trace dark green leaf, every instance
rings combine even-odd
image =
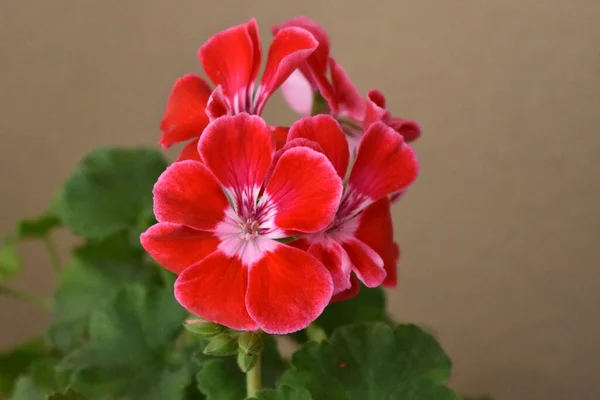
[[[86,400],[86,398],[81,394],[77,392],[72,389],[68,389],[66,392],[62,393],[54,393],[50,395],[47,399],[48,400]]]
[[[52,229],[59,227],[61,223],[59,219],[55,214],[50,213],[46,213],[36,218],[21,220],[18,226],[18,236],[20,239],[33,238],[43,238],[48,236]]]
[[[255,400],[311,400],[313,399],[307,389],[301,388],[296,388],[286,385],[281,385],[275,390],[264,390],[257,394]]]
[[[19,376],[26,373],[32,363],[39,358],[44,357],[47,353],[45,349],[43,340],[39,339],[34,339],[19,345],[0,354],[0,395],[7,396],[11,393],[16,382]]]
[[[392,399],[415,400],[456,400],[461,399],[455,392],[443,385],[450,375],[451,362],[433,336],[412,325],[401,325],[394,329],[384,323],[362,323],[338,328],[328,341],[318,343],[313,341],[308,342],[292,356],[293,368],[284,374],[279,382],[295,387],[303,387],[308,389],[314,400],[385,400]]]
[[[18,379],[13,389],[12,394],[9,398],[11,400],[46,400],[48,395],[55,392],[62,392],[66,387],[68,380],[68,373],[56,370],[56,364],[57,360],[54,358],[45,358],[37,361],[32,364],[28,375],[21,375]]]
[[[73,263],[64,271],[55,296],[55,308],[53,312],[51,325],[48,331],[49,338],[56,347],[64,351],[68,351],[79,344],[88,326],[90,316],[92,312],[112,300],[119,288],[132,282],[145,282],[153,272],[148,266],[143,265],[142,257],[144,253],[128,246],[124,234],[116,234],[100,241],[91,241],[75,250]]]
[[[16,240],[8,239],[1,243],[0,244],[0,281],[10,280],[16,276],[21,269],[23,264],[20,256],[18,252]]]
[[[158,177],[165,169],[167,164],[160,152],[149,149],[109,149],[103,148],[93,152],[86,157],[65,185],[53,205],[53,209],[67,227],[85,238],[102,238],[121,230],[130,229],[137,229],[152,209],[152,189]]]
[[[189,373],[186,367],[169,363],[168,357],[172,350],[176,338],[181,331],[186,312],[174,299],[172,291],[145,290],[142,286],[134,285],[118,292],[112,301],[100,309],[94,311],[91,318],[89,331],[90,337],[89,343],[71,353],[62,361],[61,367],[75,370],[72,381],[73,388],[90,398],[99,399],[119,397],[148,400],[179,399],[189,382]]]
[[[15,385],[12,393],[8,400],[45,400],[45,395],[41,394],[35,384],[32,378],[24,375],[18,378]]]

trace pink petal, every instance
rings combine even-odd
[[[270,96],[304,61],[315,49],[318,43],[312,35],[306,30],[293,27],[283,29],[277,33],[270,47],[264,73],[260,85],[255,96],[254,113],[259,114],[261,113],[267,100]]]
[[[356,217],[360,221],[357,229],[355,233],[356,238],[376,252],[382,259],[384,264],[384,268],[387,273],[383,284],[388,287],[395,287],[397,283],[397,265],[398,259],[397,246],[394,242],[393,237],[393,227],[390,209],[390,201],[385,197],[365,208],[361,214]]]
[[[194,139],[186,144],[180,153],[176,161],[176,162],[187,160],[201,161],[200,156],[198,150],[198,139]]]
[[[181,273],[175,283],[175,296],[178,302],[189,311],[205,319],[228,327],[237,330],[256,330],[258,326],[247,312],[245,301],[248,284],[248,270],[243,266],[238,258],[230,257],[221,252],[215,252],[196,264],[188,268]]]
[[[199,51],[200,60],[206,73],[214,84],[222,86],[224,95],[228,98],[234,113],[248,110],[250,105],[248,102],[250,86],[256,79],[261,58],[257,24],[254,18],[248,22],[225,30],[215,35],[202,46]]]
[[[265,254],[263,258],[250,268],[246,301],[248,311],[251,316],[265,332],[272,334],[286,334],[303,329],[317,318],[331,299],[333,285],[328,271],[318,260],[301,250],[275,242],[277,245],[274,250]]]
[[[212,89],[200,76],[189,74],[177,80],[173,88],[167,103],[165,114],[160,126],[162,134],[160,141],[163,148],[167,149],[174,144],[185,141],[189,139],[199,137],[208,123],[208,118],[205,112],[206,105]]]
[[[365,111],[365,104],[358,90],[340,65],[332,58],[330,58],[329,63],[332,81],[339,113],[349,115],[353,120],[361,121]]]
[[[301,71],[297,68],[281,86],[281,93],[292,110],[301,115],[310,115],[312,110],[313,101],[315,93],[309,81]]]
[[[201,230],[212,230],[224,217],[225,211],[229,204],[216,178],[202,163],[190,160],[172,163],[159,178],[153,189],[154,199],[154,212],[158,222],[166,222],[184,225]]]
[[[308,249],[308,253],[320,260],[327,269],[331,275],[333,284],[333,293],[334,295],[350,288],[351,284],[350,277],[352,271],[350,259],[340,244],[327,235],[318,235],[318,239],[314,240]]]
[[[269,200],[273,202],[276,212],[274,223],[276,227],[283,229],[311,233],[321,231],[331,224],[336,213],[342,192],[342,182],[329,161],[323,154],[306,147],[294,147],[284,152],[277,163],[265,190]]]
[[[352,238],[350,238],[343,242],[342,246],[347,253],[353,265],[353,270],[359,279],[368,287],[372,288],[381,285],[386,276],[386,272],[384,268],[384,263],[381,257],[371,248],[359,240]]]
[[[270,129],[262,118],[243,113],[233,116],[222,117],[210,123],[199,142],[199,150],[202,160],[215,175],[222,185],[238,198],[248,191],[258,190],[262,184],[271,163],[274,151],[274,144]]]
[[[415,153],[393,129],[380,122],[372,124],[362,138],[349,180],[347,195],[344,200],[343,208],[346,214],[355,214],[362,208],[396,191],[405,189],[415,180],[418,173],[418,164]]]
[[[331,162],[342,180],[345,176],[348,168],[349,156],[348,143],[345,134],[337,121],[333,117],[323,114],[312,117],[306,117],[296,121],[290,128],[288,137],[289,141],[298,138],[304,138],[318,143],[322,148],[325,154]]]
[[[163,267],[177,274],[181,273],[186,268],[198,262],[216,250],[220,242],[212,233],[193,229],[182,225],[167,223],[159,223],[152,226],[145,232],[141,236],[141,243],[145,250]]]

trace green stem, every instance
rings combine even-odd
[[[310,325],[306,327],[305,331],[307,336],[308,336],[309,340],[311,340],[319,342],[326,340],[327,340],[327,336],[324,330],[314,324],[310,324]]]
[[[249,371],[246,374],[247,398],[248,399],[255,397],[257,393],[261,391],[262,387],[261,374],[261,354],[258,354],[258,360],[254,367]]]
[[[47,250],[50,258],[50,262],[55,273],[59,274],[61,270],[61,263],[59,255],[55,245],[51,238],[48,236],[44,238],[44,243]]]
[[[52,303],[51,299],[33,294],[28,293],[20,291],[0,283],[0,295],[12,298],[26,303],[43,309],[49,309],[52,307]]]

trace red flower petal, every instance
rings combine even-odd
[[[353,265],[353,270],[361,281],[368,287],[372,288],[381,285],[386,276],[386,272],[384,268],[384,263],[381,257],[371,248],[359,240],[352,238],[350,238],[342,243],[342,246],[347,253]]]
[[[248,311],[251,316],[265,332],[272,334],[286,334],[303,329],[316,319],[321,313],[330,300],[332,293],[332,286],[331,278],[327,270],[318,260],[301,250],[278,243],[274,250],[265,254],[262,259],[250,268],[246,301]]]
[[[350,288],[339,293],[333,296],[330,302],[330,304],[348,300],[357,296],[360,291],[360,283],[356,277],[356,276],[352,275],[350,279],[351,283],[351,287]]]
[[[290,230],[311,233],[323,230],[332,222],[337,210],[342,190],[342,183],[328,159],[322,154],[314,150],[302,146],[292,148],[284,152],[281,156],[266,187],[265,192],[276,207],[275,226],[284,230]]]
[[[322,234],[318,240],[314,240],[308,249],[308,253],[320,260],[327,269],[331,275],[333,284],[333,293],[336,294],[341,292],[350,288],[350,276],[352,271],[350,259],[339,243],[327,235]]]
[[[199,137],[209,121],[205,111],[206,105],[212,89],[200,76],[189,74],[177,80],[173,88],[167,103],[165,114],[160,127],[162,133],[160,144],[166,149],[175,144],[192,138]]]
[[[185,225],[200,230],[211,230],[224,218],[225,211],[229,204],[215,176],[201,162],[187,160],[171,164],[158,179],[153,191],[154,197],[154,212],[158,221]]]
[[[282,148],[275,152],[270,168],[265,178],[265,183],[269,184],[268,183],[279,160],[283,154],[287,151],[292,148],[299,147],[306,147],[308,148],[324,154],[322,147],[317,143],[313,141],[306,139],[302,138],[298,138],[288,141]]]
[[[393,128],[397,132],[403,136],[404,140],[408,143],[413,142],[421,136],[421,128],[416,122],[402,119],[403,118],[392,117],[388,125]]]
[[[258,326],[249,315],[246,309],[245,301],[248,284],[248,270],[243,266],[238,258],[230,257],[221,252],[215,252],[196,264],[188,268],[181,273],[175,283],[175,296],[178,302],[189,311],[205,319],[228,327],[237,330],[256,330]]]
[[[194,139],[186,144],[180,153],[176,161],[192,160],[201,162],[200,156],[198,150],[198,139]]]
[[[329,63],[334,91],[339,113],[346,113],[355,120],[361,120],[364,114],[365,108],[365,103],[358,90],[356,87],[342,68],[333,58],[329,58]]]
[[[349,156],[348,143],[342,129],[337,121],[333,117],[323,114],[312,117],[306,117],[296,121],[290,128],[288,137],[289,141],[298,138],[304,138],[318,143],[322,148],[325,154],[331,162],[342,180],[345,176],[348,168]]]
[[[399,261],[401,252],[399,247],[397,243],[393,243],[393,257],[394,261],[393,264],[394,268],[389,268],[391,269],[386,268],[387,275],[382,284],[384,287],[391,288],[396,288],[398,283],[398,274],[397,265]]]
[[[275,140],[275,144],[276,150],[278,150],[282,148],[285,144],[287,140],[288,130],[289,132],[289,127],[279,126],[275,126],[277,127],[271,127],[271,129],[273,136]]]
[[[212,233],[193,229],[182,225],[166,223],[159,223],[152,226],[140,236],[141,243],[145,250],[161,265],[165,268],[177,274],[181,273],[186,268],[198,262],[216,250],[220,242]]]
[[[280,30],[276,35],[270,47],[264,73],[259,87],[257,91],[253,112],[257,115],[261,113],[267,100],[270,96],[304,61],[316,48],[318,43],[312,35],[306,30],[293,27]]]
[[[354,236],[375,251],[382,258],[387,274],[383,284],[388,287],[395,287],[397,283],[397,266],[398,256],[396,246],[393,240],[393,227],[390,209],[390,201],[385,197],[380,200],[370,205],[358,216],[360,222]]]
[[[231,115],[232,111],[227,99],[225,96],[221,85],[218,85],[212,93],[209,98],[207,102],[206,109],[206,113],[210,121],[212,121],[222,116]]]
[[[273,155],[273,140],[270,129],[262,118],[244,113],[233,116],[222,117],[210,123],[206,129],[199,143],[199,150],[202,160],[212,171],[224,187],[232,191],[234,195],[239,196],[244,191],[257,189],[261,186],[271,163]]]
[[[225,30],[215,35],[202,46],[199,51],[200,60],[206,73],[214,84],[222,86],[224,95],[228,98],[234,113],[248,110],[250,105],[248,101],[249,95],[248,91],[251,84],[255,81],[258,71],[257,62],[260,66],[260,46],[257,47],[258,42],[258,30],[255,18],[248,22]]]
[[[354,195],[345,197],[346,202],[343,206],[346,214],[356,213],[363,207],[392,193],[405,188],[415,180],[418,173],[418,164],[414,152],[394,130],[381,122],[376,122],[370,126],[362,138],[358,151],[357,156],[350,175],[348,192]],[[354,204],[348,204],[349,200]]]
[[[420,138],[421,130],[419,126],[416,122],[393,117],[386,108],[386,101],[384,95],[379,91],[374,89],[369,91],[367,95],[365,115],[363,122],[363,128],[366,130],[373,122],[381,121],[392,127],[395,131],[402,135],[404,140],[408,143]]]

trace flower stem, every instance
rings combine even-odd
[[[33,294],[23,292],[2,284],[0,282],[0,295],[12,298],[26,303],[43,309],[50,309],[52,305],[51,299]]]
[[[327,336],[324,330],[314,324],[310,324],[310,325],[306,327],[305,332],[309,339],[314,341],[319,342],[326,340],[327,340]]]
[[[50,262],[55,273],[59,274],[61,270],[61,262],[55,245],[51,238],[48,236],[44,238],[44,243],[47,250],[50,258]]]
[[[261,355],[259,352],[258,356],[258,360],[255,365],[251,370],[246,373],[247,398],[248,399],[255,397],[258,392],[262,389],[261,372]]]

